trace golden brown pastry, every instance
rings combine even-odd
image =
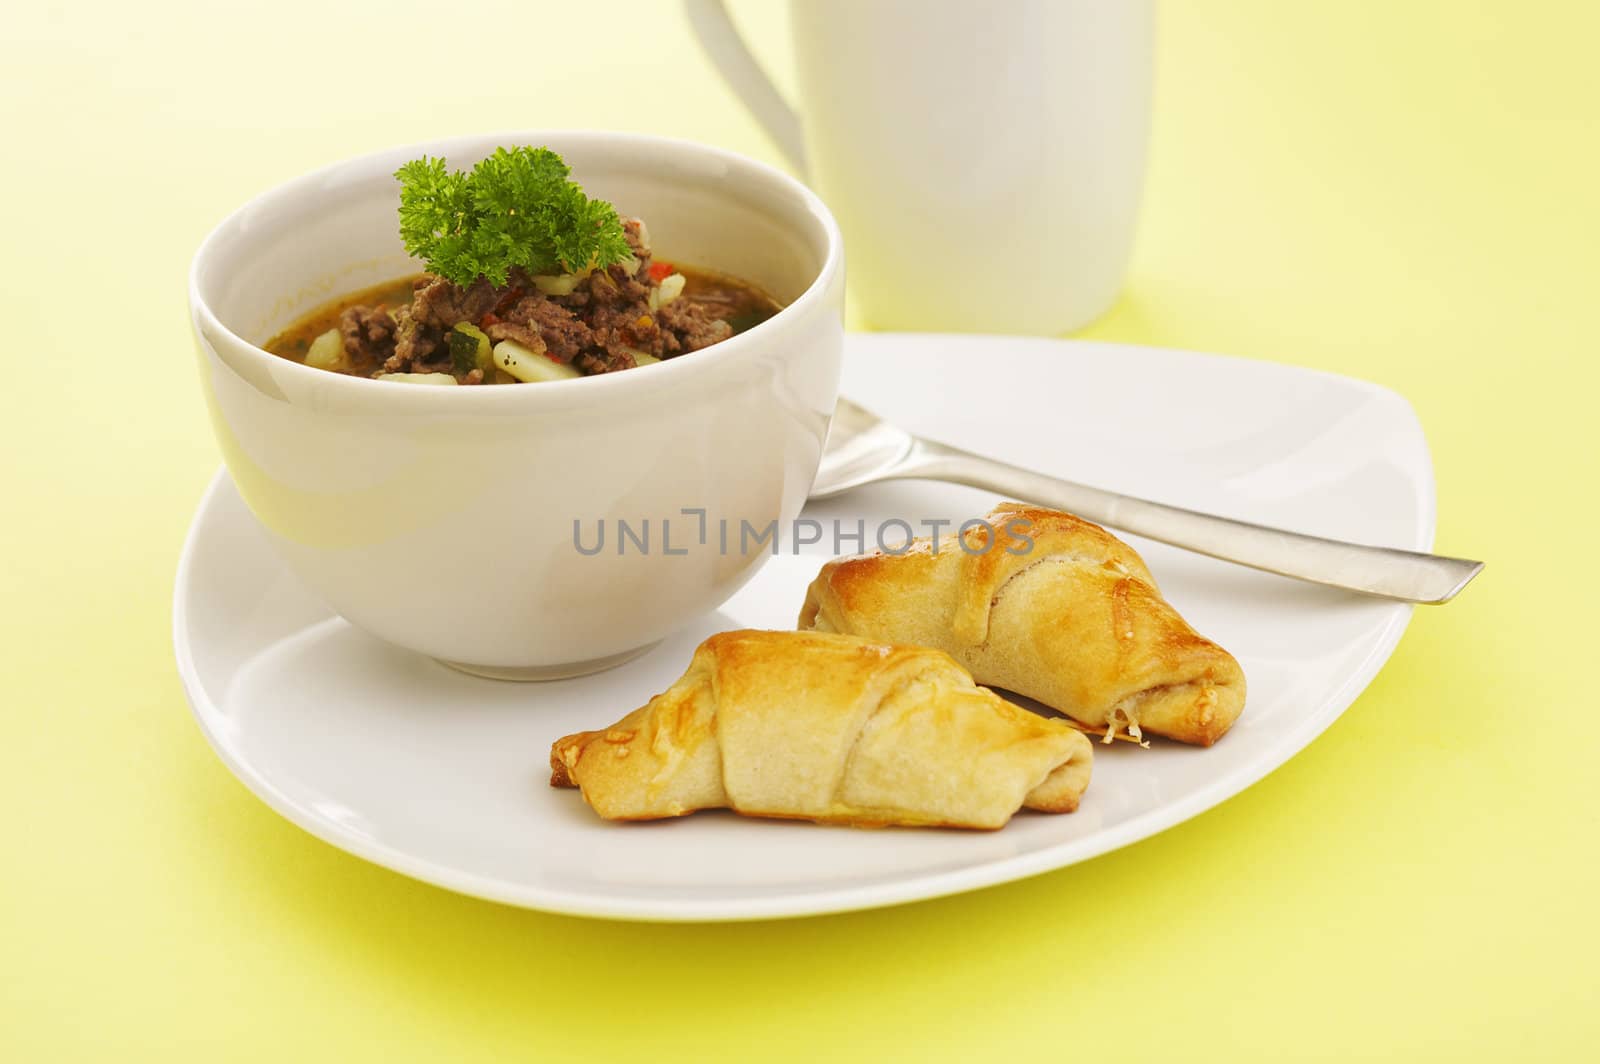
[[[1108,736],[1124,727],[1135,736],[1145,732],[1207,746],[1227,732],[1243,708],[1246,690],[1242,671],[1232,655],[1195,632],[1163,598],[1145,564],[1132,549],[1100,527],[1066,513],[1005,502],[985,518],[995,535],[976,526],[960,540],[950,536],[934,553],[928,540],[917,540],[904,555],[877,553],[827,562],[809,588],[799,622],[800,629],[849,633],[872,639],[937,647],[967,667],[978,681],[1029,696]]]
[[[1049,812],[1072,812],[1088,782],[1093,750],[1087,739],[1064,722],[1030,713],[973,684],[970,675],[945,654],[928,648],[884,645],[853,637],[821,633],[738,631],[713,635],[698,648],[685,674],[667,690],[607,729],[566,736],[552,745],[552,786],[579,786],[587,802],[605,819],[650,820],[724,806],[743,814],[874,826],[895,825],[1000,828],[1021,805]]]

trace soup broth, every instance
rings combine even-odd
[[[510,338],[521,343],[513,354],[524,359],[527,352],[540,355],[570,376],[590,375],[676,357],[749,329],[775,315],[782,306],[758,286],[714,271],[646,260],[635,277],[616,268],[589,276],[569,291],[548,295],[535,288],[516,286],[494,290],[488,310],[459,322],[435,323],[446,339],[398,371],[395,352],[408,320],[416,321],[430,287],[447,284],[425,273],[398,279],[342,296],[312,311],[266,343],[264,349],[280,357],[353,376],[404,379],[448,375],[456,378],[433,383],[514,383],[529,379],[499,360],[500,346],[494,346],[495,367],[474,374],[469,363],[450,358],[450,345],[462,339],[449,333],[469,325],[486,346]],[[587,334],[601,355],[587,357],[570,351]],[[625,291],[612,291],[630,284],[638,305],[629,304]],[[672,288],[671,301],[656,307],[660,295]],[[560,307],[573,323],[564,322],[561,314],[539,303]],[[452,288],[451,297],[467,291]]]

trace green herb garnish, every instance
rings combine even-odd
[[[448,171],[444,158],[423,158],[406,163],[394,174],[401,184],[400,233],[408,252],[424,261],[428,271],[464,287],[482,276],[498,286],[506,283],[512,267],[519,267],[531,275],[570,272],[626,261],[632,255],[617,214],[609,202],[588,199],[580,186],[568,179],[570,169],[560,156],[546,148],[500,148],[468,172]]]

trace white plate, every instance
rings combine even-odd
[[[1065,817],[1020,813],[1004,831],[852,830],[707,813],[649,825],[604,824],[572,792],[548,787],[547,749],[557,736],[611,722],[669,684],[706,634],[733,627],[790,628],[831,536],[831,520],[963,518],[982,514],[996,499],[962,487],[910,482],[869,488],[807,510],[829,530],[810,554],[781,554],[717,613],[695,619],[643,658],[598,676],[530,686],[475,679],[362,635],[309,596],[279,564],[224,474],[201,504],[178,571],[174,616],[177,662],[197,719],[219,756],[248,787],[296,825],[351,853],[433,884],[506,903],[575,914],[663,920],[745,919],[841,911],[948,894],[1058,868],[1151,835],[1213,806],[1271,771],[1324,730],[1376,674],[1403,633],[1410,608],[1283,580],[1134,539],[1171,600],[1195,626],[1239,657],[1251,694],[1240,722],[1215,748],[1098,746],[1093,780],[1079,812]],[[1156,499],[1322,534],[1413,549],[1430,548],[1435,517],[1431,466],[1419,425],[1405,400],[1374,385],[1286,366],[1102,343],[929,335],[860,335],[849,338],[844,393],[912,429],[1013,462]]]

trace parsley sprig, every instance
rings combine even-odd
[[[626,261],[631,255],[618,215],[609,202],[588,199],[579,185],[567,179],[571,171],[558,154],[546,148],[500,148],[468,172],[448,171],[444,159],[425,157],[405,163],[394,174],[401,184],[400,233],[408,252],[424,261],[429,272],[466,286],[481,276],[503,286],[514,266],[534,275],[569,272]]]

